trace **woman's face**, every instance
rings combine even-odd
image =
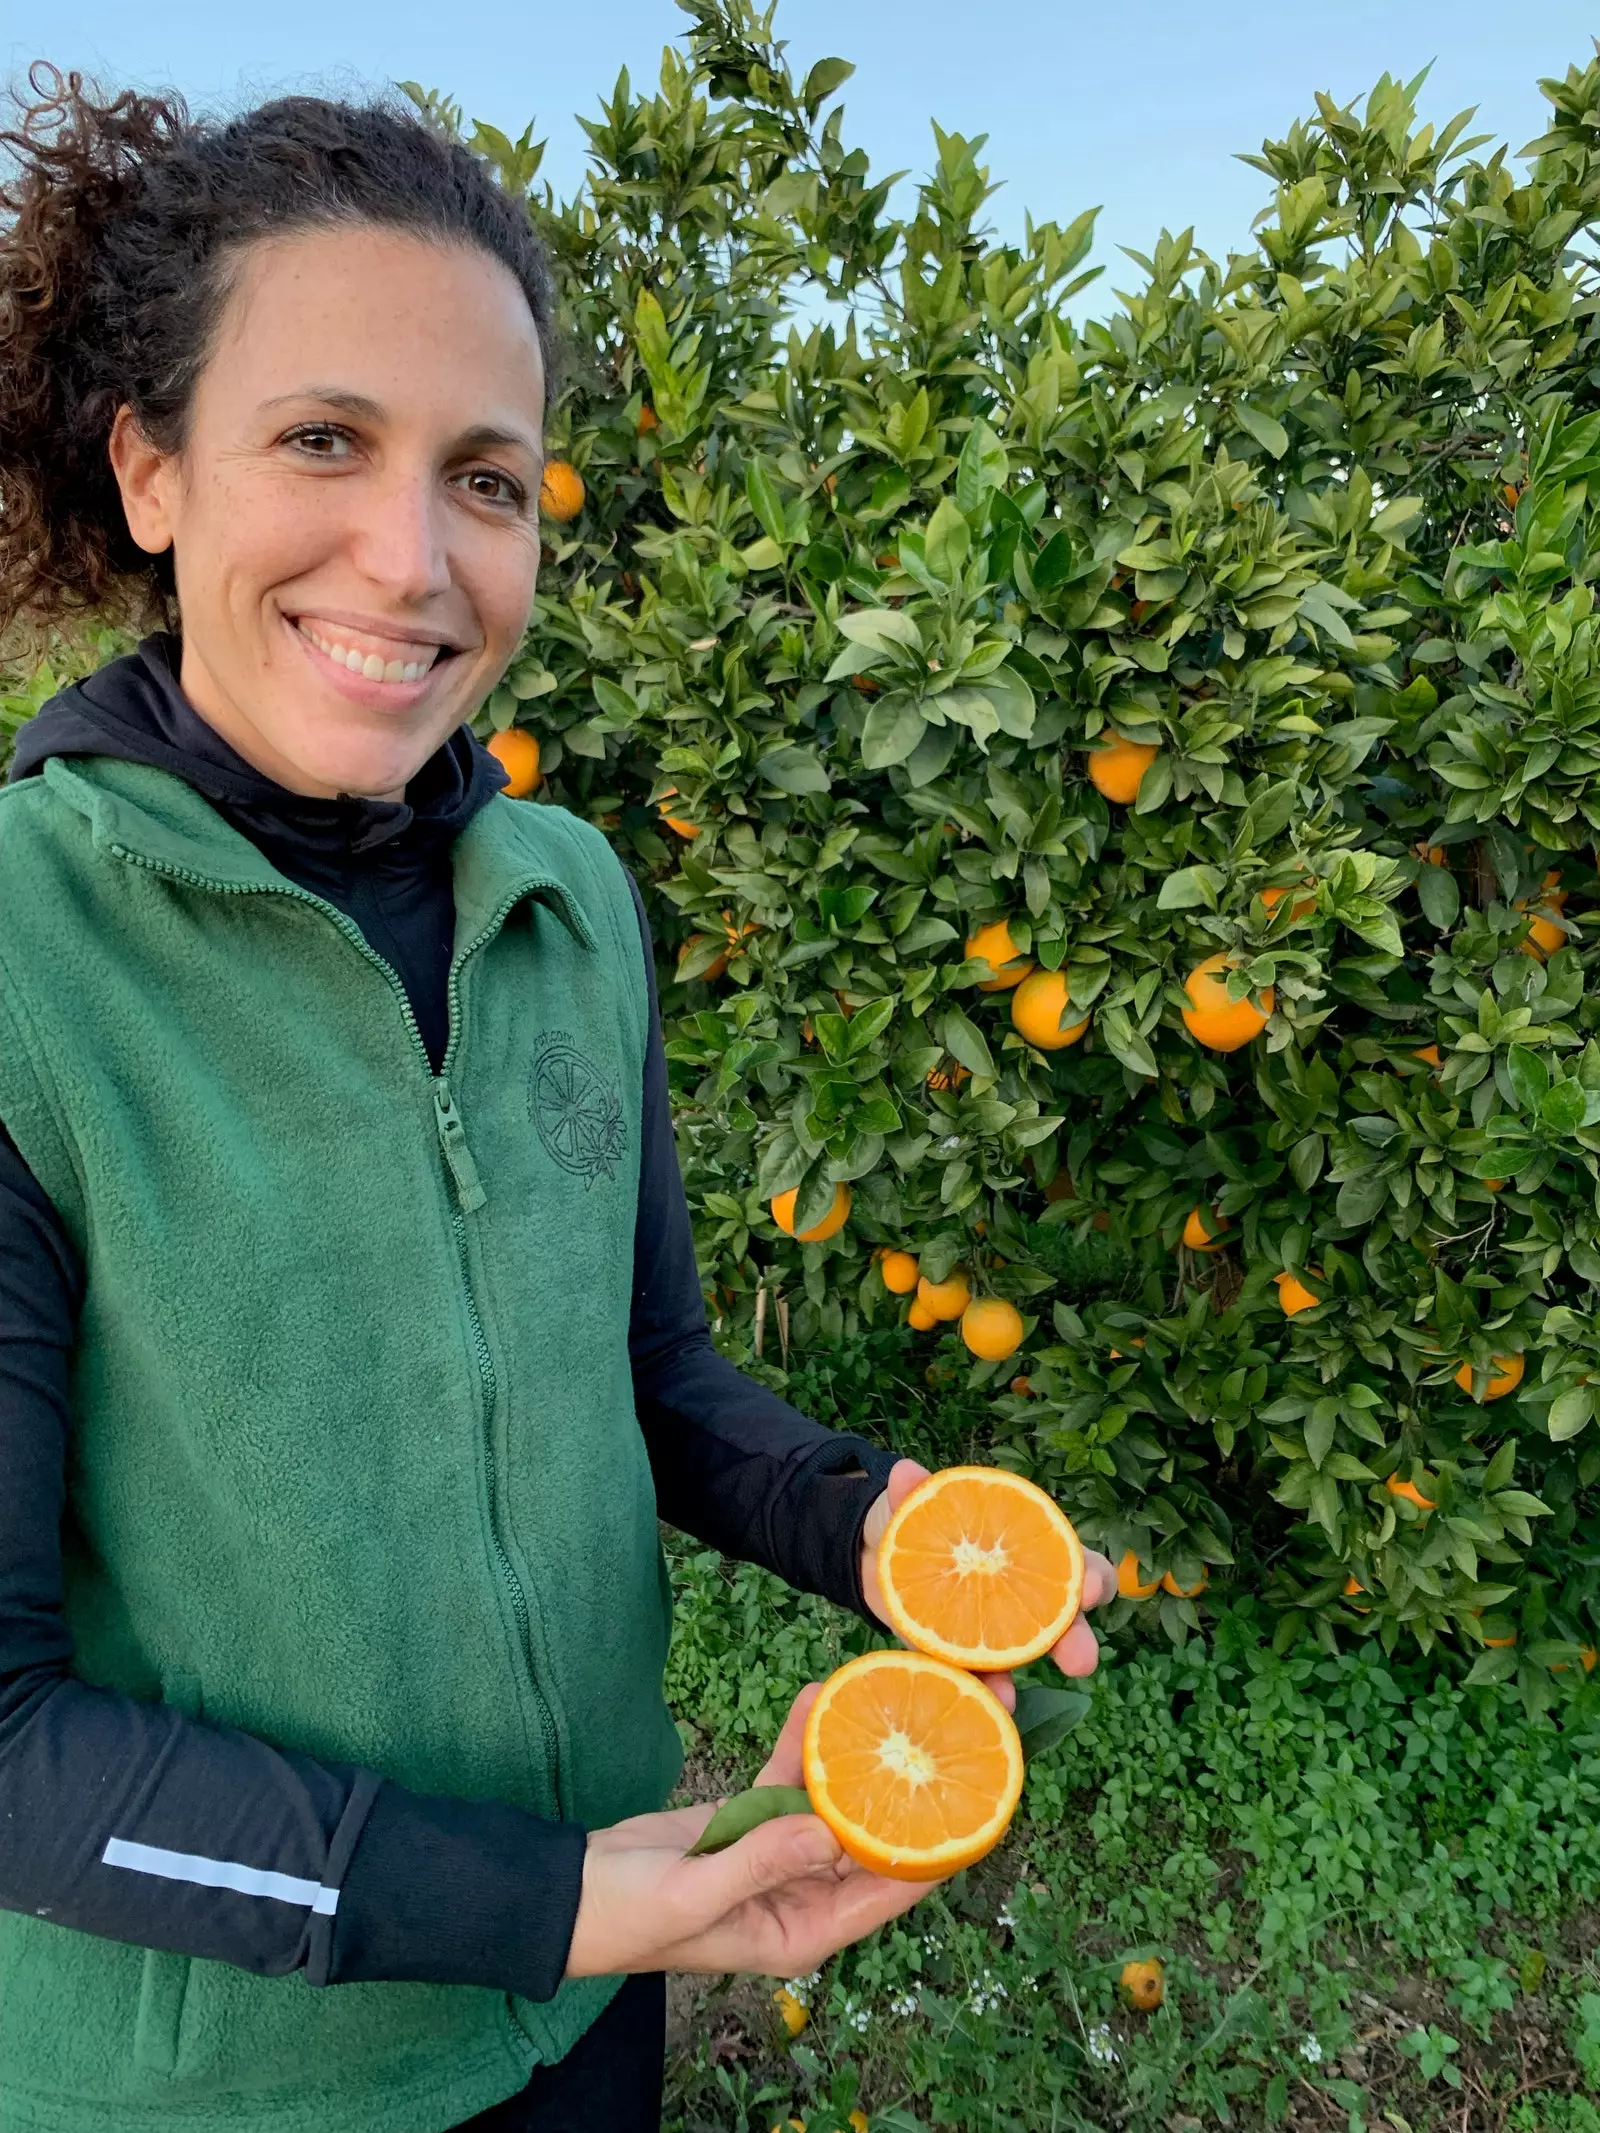
[[[362,226],[257,243],[244,257],[194,398],[187,440],[176,456],[158,454],[123,410],[111,446],[132,536],[150,553],[172,548],[183,636],[182,685],[194,707],[255,767],[300,794],[396,796],[451,731],[476,710],[505,669],[527,624],[537,578],[544,376],[536,329],[523,293],[503,265],[476,250]]]

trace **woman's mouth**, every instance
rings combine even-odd
[[[333,632],[298,617],[295,629],[332,663],[369,682],[403,684],[420,682],[449,648],[441,644],[406,644],[402,653],[393,639],[387,644],[365,633]]]

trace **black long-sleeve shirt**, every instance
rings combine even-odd
[[[563,1976],[580,1890],[585,1832],[496,1803],[422,1797],[371,1772],[320,1762],[163,1705],[151,1705],[77,1680],[62,1604],[61,1545],[71,1421],[67,1386],[85,1275],[55,1210],[0,1122],[0,1860],[0,1901],[96,1934],[278,1974],[302,1968],[313,1983],[397,1979],[478,1984],[546,1999]],[[827,1430],[733,1368],[711,1345],[672,1132],[648,928],[635,888],[650,994],[630,1338],[636,1404],[663,1518],[700,1539],[849,1606],[860,1607],[859,1529],[891,1461],[867,1441]],[[47,706],[21,733],[11,775],[32,775],[50,755],[113,755],[174,771],[198,789],[289,878],[350,916],[402,980],[436,1071],[448,1040],[447,978],[455,928],[449,850],[468,819],[500,786],[500,768],[463,728],[422,770],[401,802],[305,800],[253,771],[188,705],[176,683],[176,646],[157,638]]]

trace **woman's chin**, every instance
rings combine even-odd
[[[441,744],[441,737],[430,735],[416,738],[410,746],[395,744],[378,747],[342,749],[310,748],[298,753],[291,766],[296,775],[294,781],[300,790],[342,797],[397,799]]]

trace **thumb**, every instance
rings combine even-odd
[[[900,1458],[891,1469],[887,1481],[887,1497],[891,1512],[898,1509],[905,1500],[921,1483],[929,1478],[929,1469],[910,1458]]]
[[[679,1863],[694,1870],[692,1902],[702,1928],[746,1903],[790,1884],[833,1869],[843,1852],[827,1827],[814,1815],[782,1816],[762,1824],[720,1853]]]
[[[914,1460],[903,1458],[896,1461],[889,1473],[884,1490],[872,1502],[862,1530],[862,1547],[870,1554],[874,1553],[882,1539],[892,1515],[921,1482],[929,1478],[929,1470]]]
[[[780,1785],[797,1786],[803,1783],[802,1747],[807,1716],[821,1691],[820,1684],[810,1683],[800,1691],[788,1714],[768,1760],[755,1780],[756,1785]]]

